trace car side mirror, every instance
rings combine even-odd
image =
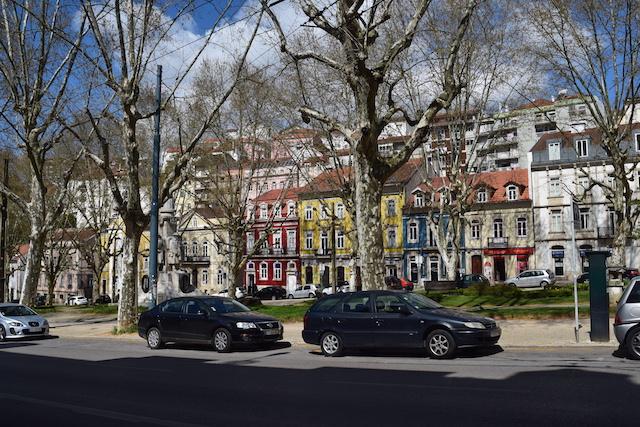
[[[205,311],[199,311],[197,314],[197,316],[205,319],[209,317],[207,312]]]

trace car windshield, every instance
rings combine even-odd
[[[215,312],[222,313],[248,312],[251,311],[249,308],[238,302],[229,298],[213,298],[206,301],[207,303]]]
[[[38,314],[33,311],[29,307],[18,305],[20,306],[10,306],[0,307],[0,313],[4,316],[10,317],[23,316],[33,316]]]
[[[404,294],[400,294],[400,298],[413,307],[418,310],[427,310],[441,308],[442,306],[436,302],[426,297],[419,294],[409,293]]]

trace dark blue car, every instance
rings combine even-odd
[[[316,302],[305,315],[304,322],[303,338],[306,343],[319,345],[325,356],[339,356],[345,349],[368,348],[404,348],[425,349],[431,357],[440,359],[452,357],[457,348],[463,347],[496,345],[500,337],[502,331],[493,319],[477,316],[461,311],[444,308],[433,300],[418,294],[399,291],[364,291],[352,293],[332,295]]]

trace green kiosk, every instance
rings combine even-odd
[[[590,317],[591,327],[590,338],[592,342],[608,342],[610,339],[609,316],[609,300],[607,292],[607,272],[606,259],[611,255],[610,251],[602,250],[585,251],[589,264],[590,309]]]

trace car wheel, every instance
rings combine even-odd
[[[336,357],[341,355],[343,350],[342,340],[339,335],[333,332],[326,332],[322,337],[320,342],[321,346],[322,353],[327,357]]]
[[[309,298],[314,298],[315,296],[315,294],[311,293],[309,294]]]
[[[545,281],[542,281],[540,284],[540,285],[543,289],[547,287],[548,285],[549,287],[549,283]]]
[[[291,294],[289,294],[288,297],[288,299],[292,299],[295,297]]]
[[[443,359],[450,358],[456,350],[456,344],[454,338],[448,331],[441,329],[433,331],[427,336],[426,343],[425,342],[427,351],[430,357],[437,359]]]
[[[517,287],[515,283],[508,283],[507,286],[514,288],[515,288]]]
[[[278,298],[274,295],[272,295],[271,298],[271,300],[275,300]]]
[[[3,326],[1,324],[0,327],[0,342],[2,342],[6,340],[6,332]]]
[[[222,353],[226,353],[231,350],[231,346],[232,338],[230,333],[227,329],[221,328],[216,330],[213,337],[212,342],[214,349],[218,352]]]
[[[161,332],[158,328],[153,327],[147,331],[147,343],[150,349],[154,349],[154,350],[162,348],[163,344]]]
[[[640,360],[640,327],[630,331],[626,338],[626,346],[629,357],[636,360]]]

